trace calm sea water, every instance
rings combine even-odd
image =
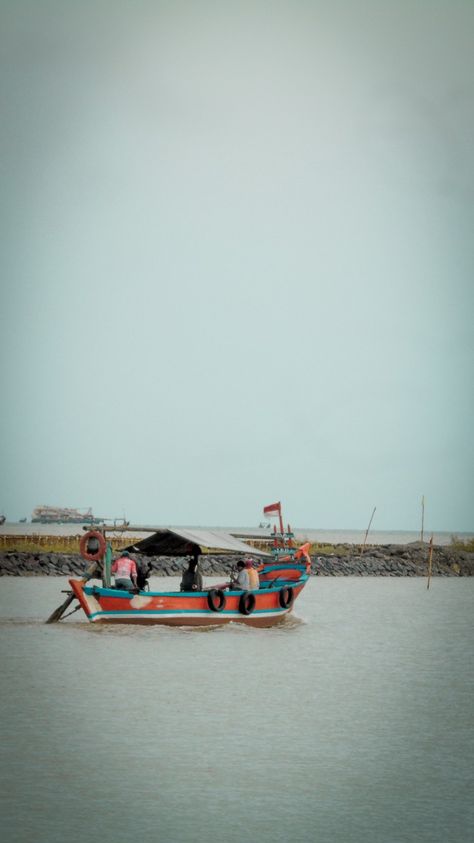
[[[0,727],[2,843],[75,843],[98,838],[108,843],[148,840],[166,843],[233,843],[245,839],[266,843],[466,843],[474,837],[472,788],[473,702],[474,697],[472,612],[474,579],[434,579],[428,592],[424,580],[379,578],[313,578],[296,605],[292,620],[270,631],[231,626],[212,630],[117,627],[93,627],[78,613],[59,625],[45,626],[42,621],[62,601],[66,579],[5,578],[0,581],[1,709]],[[156,588],[171,587],[178,581],[157,579]]]

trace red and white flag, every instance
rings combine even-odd
[[[263,512],[264,516],[269,517],[281,517],[281,504],[282,503],[278,502],[264,507]]]

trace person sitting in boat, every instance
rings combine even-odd
[[[254,561],[251,557],[245,560],[245,569],[248,575],[249,583],[249,590],[253,591],[259,589],[259,576],[257,571],[254,566]]]
[[[180,587],[180,591],[184,592],[195,591],[203,591],[203,582],[201,573],[198,567],[199,557],[196,555],[191,558],[188,564],[188,568],[184,571]]]
[[[111,570],[115,577],[115,588],[130,591],[134,588],[137,588],[137,570],[135,562],[128,551],[123,551],[120,556],[113,563]]]
[[[249,579],[248,572],[245,567],[245,563],[243,561],[239,561],[236,566],[237,574],[231,575],[231,580],[229,584],[229,588],[236,590],[241,590],[245,591],[249,590]]]

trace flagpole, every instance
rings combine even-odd
[[[361,555],[362,555],[365,550],[366,543],[371,524],[376,510],[376,507],[374,507],[368,526],[365,534],[363,548],[362,546]]]
[[[278,510],[279,514],[280,532],[283,538],[284,530],[282,515],[281,509],[281,505],[280,501],[278,505],[279,509]]]

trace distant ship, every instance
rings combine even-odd
[[[6,520],[6,516],[2,514],[0,516],[0,525],[4,524]]]
[[[31,519],[32,523],[50,523],[97,524],[102,523],[102,519],[94,517],[91,508],[83,510],[72,508],[65,508],[42,505],[36,507],[33,511]]]

